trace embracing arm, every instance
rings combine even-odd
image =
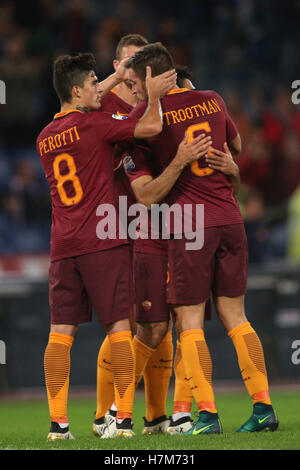
[[[145,112],[138,122],[135,129],[134,134],[135,138],[140,139],[150,138],[158,134],[162,131],[163,123],[163,116],[160,99],[165,93],[173,87],[176,81],[176,70],[171,70],[152,78],[151,69],[148,65],[146,68],[146,79],[145,83],[148,96],[148,105]]]
[[[131,184],[131,186],[138,202],[144,204],[149,209],[151,208],[151,204],[155,204],[163,200],[172,188],[185,166],[205,155],[211,143],[211,138],[202,134],[189,143],[187,143],[188,138],[186,135],[178,148],[176,155],[172,161],[158,177],[154,179],[149,175],[144,175],[134,180]]]
[[[219,171],[228,176],[233,186],[234,190],[234,194],[238,193],[240,189],[240,174],[238,165],[234,161],[232,154],[226,142],[224,144],[224,152],[218,150],[210,147],[210,151],[214,155],[206,155],[206,161],[209,167],[215,170]]]

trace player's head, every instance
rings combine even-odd
[[[140,34],[129,34],[122,37],[119,42],[116,48],[116,56],[114,62],[119,63],[122,59],[126,57],[130,57],[143,47],[148,44],[148,40]]]
[[[89,110],[98,109],[100,106],[100,95],[98,89],[98,80],[95,73],[96,67],[96,62],[93,54],[87,53],[81,53],[75,56],[67,55],[60,56],[54,61],[53,84],[61,103],[62,104],[67,103],[77,105],[88,109]]]
[[[188,67],[184,66],[177,65],[176,67],[177,79],[177,85],[181,88],[186,88],[190,90],[194,90],[195,88],[192,82],[192,74]]]
[[[116,57],[113,62],[114,69],[116,70],[121,60],[127,57],[130,58],[138,51],[149,43],[146,38],[139,34],[129,34],[122,37],[119,42],[116,48]],[[131,88],[131,83],[125,80],[125,83],[130,90]]]
[[[137,95],[138,100],[143,100],[147,99],[147,93],[145,85],[146,70],[146,66],[151,66],[152,77],[154,77],[169,70],[174,69],[174,62],[172,57],[166,48],[159,42],[156,43],[148,44],[134,54],[128,61],[126,65],[129,70],[129,77],[132,84],[132,92]]]

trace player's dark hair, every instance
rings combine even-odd
[[[150,66],[152,71],[152,78],[158,75],[174,68],[174,62],[172,57],[168,51],[159,41],[155,43],[146,45],[144,48],[138,51],[128,60],[126,64],[126,68],[132,68],[137,76],[142,80],[145,80],[146,72],[146,66]]]
[[[120,60],[123,47],[130,46],[143,47],[148,44],[148,40],[146,38],[139,34],[129,34],[127,35],[122,37],[119,42],[116,48],[116,60]]]
[[[192,81],[192,73],[187,66],[176,65],[177,81],[177,85],[180,87],[182,87],[182,81],[186,79]]]
[[[72,95],[72,89],[74,85],[83,87],[84,81],[90,72],[96,70],[96,61],[94,55],[90,53],[80,53],[74,56],[68,55],[59,56],[54,62],[53,81],[54,88],[59,98],[61,103],[70,102]]]

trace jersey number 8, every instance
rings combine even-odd
[[[81,199],[83,195],[83,190],[78,177],[76,174],[76,167],[74,159],[70,154],[66,153],[61,154],[57,155],[53,163],[54,176],[57,182],[57,189],[61,200],[64,204],[69,206],[78,203]],[[65,189],[64,185],[67,181],[71,181],[73,185],[74,192],[74,196],[68,196]],[[60,169],[60,162],[66,162],[69,172],[65,174],[61,174]]]

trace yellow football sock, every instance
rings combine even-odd
[[[177,341],[176,353],[174,362],[175,384],[174,397],[173,414],[180,413],[190,413],[193,400],[193,396],[187,378],[182,357],[181,345],[179,341]]]
[[[269,389],[266,369],[263,349],[259,338],[249,322],[246,322],[232,329],[232,330],[227,333],[232,340],[237,353],[239,366],[244,382],[249,394],[252,398],[254,403],[261,402],[267,404],[271,404],[269,393]]]
[[[212,363],[209,351],[205,339],[203,330],[198,329],[196,330],[190,330],[182,332],[180,336],[182,355],[185,369],[192,393],[200,412],[204,410],[211,412],[217,412],[215,403],[215,399],[212,384]]]
[[[146,420],[151,421],[166,414],[166,403],[170,378],[172,374],[173,352],[172,332],[169,330],[157,348],[153,353],[148,361],[143,375],[145,388],[146,410]]]
[[[68,423],[67,412],[70,366],[70,352],[74,338],[71,336],[59,333],[50,333],[48,344],[45,351],[44,358],[44,363],[45,377],[48,399],[50,418],[53,421],[60,423]]]
[[[110,342],[108,336],[106,336],[99,350],[97,362],[97,404],[96,419],[102,418],[108,410],[112,404],[114,399],[114,386],[113,373],[111,365],[111,347]]]
[[[133,342],[135,352],[136,360],[136,374],[135,383],[136,387],[137,387],[144,373],[145,368],[150,358],[155,351],[155,349],[151,348],[138,339],[135,335],[134,337]]]
[[[127,418],[132,416],[132,412],[135,388],[135,355],[134,351],[131,331],[124,331],[122,332],[116,333],[109,335],[109,338],[111,346],[111,364],[114,378],[115,401],[117,409],[117,419]]]

